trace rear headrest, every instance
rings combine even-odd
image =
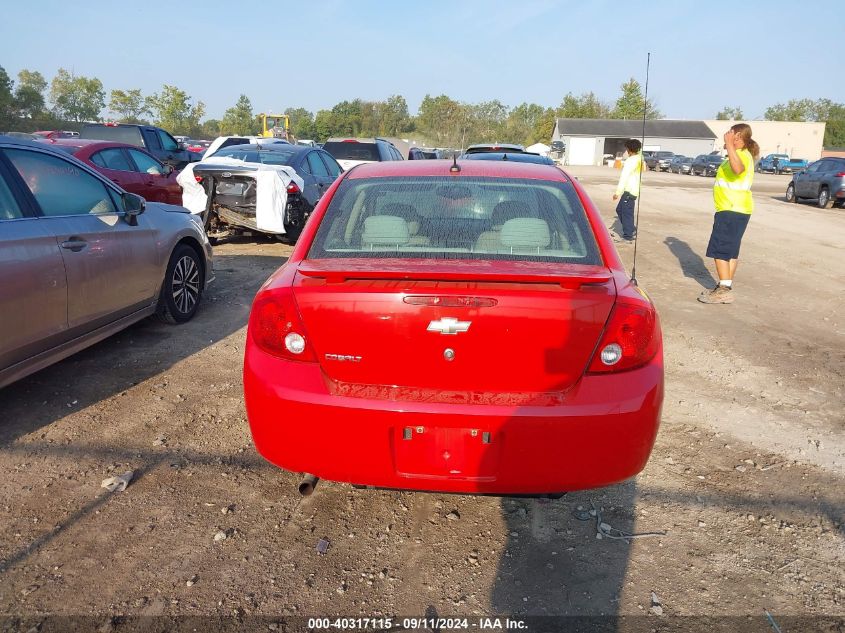
[[[419,214],[414,206],[404,203],[390,203],[385,205],[379,210],[379,214],[383,215],[400,217],[409,221],[418,219]]]
[[[494,226],[500,226],[504,224],[509,220],[516,218],[529,218],[532,214],[527,204],[515,201],[505,201],[497,204],[494,208],[491,214],[491,221]]]
[[[517,218],[509,220],[503,225],[500,237],[502,245],[509,248],[536,249],[547,248],[551,242],[548,224],[544,220],[535,218]]]
[[[380,215],[366,218],[362,235],[362,243],[365,245],[397,245],[406,244],[410,238],[410,232],[408,222],[403,218],[395,216]]]

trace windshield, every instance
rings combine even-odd
[[[124,126],[90,125],[82,128],[81,137],[89,139],[102,140],[117,142],[139,146],[143,146],[140,129],[136,127]]]
[[[228,157],[250,163],[258,163],[272,165],[290,165],[298,152],[292,149],[288,151],[284,150],[260,150],[253,148],[240,148],[237,146],[233,146],[221,150],[215,153],[214,157]]]
[[[432,177],[404,177],[398,178],[347,179],[341,183],[328,208],[308,254],[309,258],[429,258],[460,260],[503,260],[575,263],[600,266],[601,258],[584,210],[571,183],[531,180],[495,178],[461,178],[459,183],[452,178]]]
[[[347,142],[342,141],[338,142],[327,142],[322,148],[332,155],[336,160],[342,160],[379,161],[379,156],[378,149],[375,143]]]
[[[553,165],[554,161],[549,158],[534,154],[520,153],[491,153],[482,153],[466,154],[461,157],[462,160],[509,160],[526,163],[532,163],[548,165]]]

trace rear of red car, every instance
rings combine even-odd
[[[662,344],[657,316],[651,301],[627,280],[598,214],[580,187],[554,167],[467,161],[456,173],[445,160],[362,166],[342,176],[318,205],[290,260],[258,292],[249,321],[244,373],[247,411],[256,447],[266,459],[285,469],[350,483],[383,487],[497,494],[550,494],[616,483],[639,472],[647,461],[658,428],[663,392]]]

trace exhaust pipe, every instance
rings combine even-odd
[[[308,496],[312,494],[320,478],[306,472],[302,480],[298,486],[298,490],[301,496]]]

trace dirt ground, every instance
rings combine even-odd
[[[845,211],[783,201],[787,176],[756,175],[754,213],[743,245],[733,305],[703,306],[694,298],[713,283],[712,264],[703,258],[712,219],[712,178],[647,173],[641,202],[637,278],[659,307],[665,339],[666,393],[662,425],[650,462],[638,478],[606,489],[575,493],[554,501],[362,490],[323,481],[308,499],[296,494],[297,475],[268,466],[253,450],[242,404],[241,365],[246,321],[253,293],[291,250],[272,241],[245,239],[216,247],[216,278],[195,321],[176,328],[147,321],[0,392],[0,617],[0,630],[22,626],[17,617],[38,624],[46,614],[94,616],[114,628],[117,616],[255,616],[637,615],[653,629],[679,615],[745,616],[732,630],[772,630],[764,609],[787,630],[844,630],[793,616],[845,616],[845,310]],[[611,226],[615,216],[611,196],[618,172],[608,168],[573,168]],[[595,518],[575,516],[593,504],[610,526],[629,532],[666,532],[627,541],[597,538]],[[110,494],[99,486],[104,478],[130,470],[135,474],[127,490]],[[622,243],[620,253],[629,267],[634,247]],[[331,542],[324,556],[315,551],[321,537]]]

